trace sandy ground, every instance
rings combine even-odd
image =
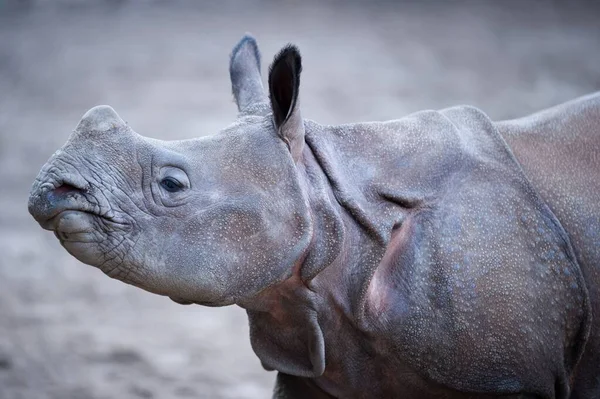
[[[304,116],[325,123],[393,119],[417,110],[466,103],[478,106],[497,119],[516,117],[600,89],[600,12],[590,4],[543,1],[488,2],[474,1],[442,6],[431,1],[408,3],[378,2],[365,6],[357,2],[222,2],[40,1],[0,1],[0,319],[0,399],[201,398],[269,398],[275,374],[264,371],[250,348],[245,313],[239,308],[214,309],[183,306],[109,279],[96,269],[81,264],[66,253],[51,233],[41,230],[27,213],[26,202],[30,185],[43,163],[65,140],[83,113],[93,105],[109,103],[141,134],[164,139],[187,138],[216,132],[235,118],[227,70],[229,50],[246,30],[253,32],[261,43],[265,66],[279,47],[291,40],[299,45],[305,59],[301,93]]]

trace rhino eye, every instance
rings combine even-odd
[[[160,184],[166,191],[170,192],[174,192],[182,190],[184,187],[182,183],[175,179],[171,177],[165,177],[160,183]]]

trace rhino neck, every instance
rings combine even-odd
[[[302,162],[298,164],[298,177],[310,215],[311,225],[311,240],[308,250],[291,267],[291,276],[270,286],[252,298],[238,304],[247,310],[249,321],[251,346],[266,370],[276,370],[292,375],[306,377],[320,377],[325,371],[325,342],[323,332],[319,319],[319,311],[327,302],[322,292],[316,292],[311,285],[313,280],[342,261],[348,246],[348,230],[344,222],[341,210],[329,185],[328,180],[310,149],[305,147]]]
[[[332,167],[317,155],[310,145],[304,147],[302,161],[298,163],[298,178],[310,213],[312,237],[308,250],[291,268],[291,276],[285,280],[272,285],[255,296],[237,304],[247,310],[250,327],[250,338],[253,349],[265,368],[303,377],[320,377],[325,371],[325,350],[328,331],[338,331],[329,324],[332,317],[323,315],[335,309],[344,315],[343,319],[353,318],[352,314],[362,286],[368,286],[368,278],[359,285],[355,279],[348,278],[349,274],[357,275],[363,273],[362,266],[366,262],[378,263],[377,259],[385,250],[385,235],[371,219],[363,205],[353,201],[350,195],[340,197],[336,190],[352,190],[340,183]]]
[[[360,149],[357,145],[355,153],[335,151],[337,146],[330,128],[306,121],[307,143],[297,169],[299,182],[310,214],[311,224],[311,239],[309,247],[301,259],[289,266],[292,271],[290,277],[271,286],[239,305],[246,309],[249,317],[251,345],[266,369],[274,369],[293,375],[308,377],[318,377],[324,374],[325,367],[326,348],[337,339],[331,332],[346,331],[360,324],[362,304],[374,272],[383,257],[393,229],[401,225],[407,213],[408,202],[386,194],[361,176],[348,172],[347,165],[359,161]],[[365,171],[379,176],[386,174],[382,171]],[[333,310],[339,317],[330,317]],[[373,160],[361,160],[369,163]]]
[[[302,269],[304,277],[311,278],[310,287],[317,292],[327,292],[332,304],[352,320],[360,319],[367,290],[374,272],[384,255],[394,229],[399,228],[412,210],[422,204],[424,196],[419,193],[397,190],[392,193],[382,181],[389,177],[390,164],[364,154],[364,146],[379,147],[387,143],[376,138],[374,125],[366,124],[362,125],[323,126],[307,120],[305,126],[307,148],[304,155],[304,162],[306,170],[306,182],[311,199],[311,210],[314,218],[322,220],[321,226],[316,222],[312,245]],[[323,259],[321,247],[334,246],[335,259]]]

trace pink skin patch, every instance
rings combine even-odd
[[[65,183],[64,183],[60,185],[60,186],[53,190],[53,194],[58,195],[66,194],[72,192],[76,192],[81,191],[81,190],[69,184]]]

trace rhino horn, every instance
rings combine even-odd
[[[126,123],[120,117],[113,108],[107,105],[100,105],[92,108],[84,114],[81,120],[77,126],[75,131],[98,131],[100,132],[126,126]]]

